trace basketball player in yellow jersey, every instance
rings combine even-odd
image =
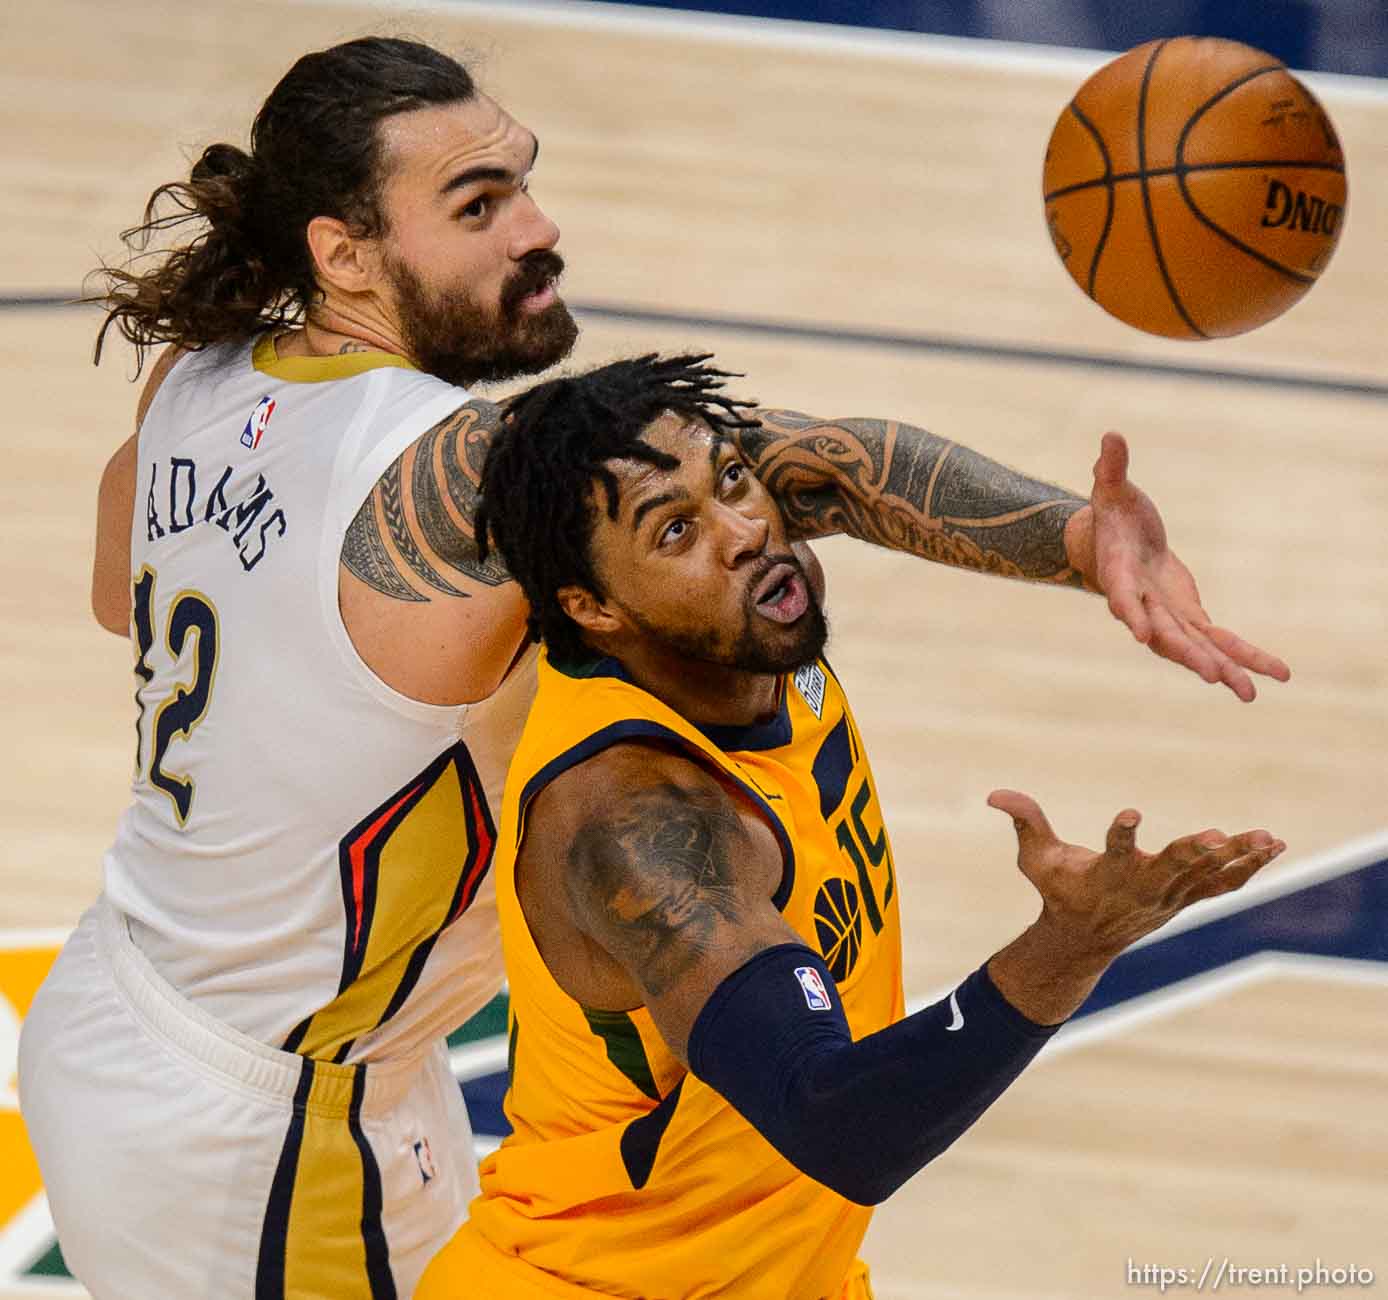
[[[531,604],[533,626],[545,640],[536,699],[506,781],[494,873],[511,994],[512,1134],[486,1162],[469,1221],[424,1273],[419,1299],[617,1296],[657,1300],[718,1296],[760,1300],[863,1300],[872,1293],[857,1254],[873,1205],[948,1146],[1013,1081],[1122,949],[1194,900],[1236,888],[1284,847],[1265,831],[1187,836],[1153,857],[1135,849],[1136,812],[1119,813],[1102,854],[1060,843],[1028,796],[997,790],[989,801],[1015,818],[1022,868],[1045,902],[1040,919],[937,1004],[903,1020],[898,899],[905,882],[891,852],[864,746],[839,683],[821,654],[827,633],[816,595],[817,566],[789,542],[781,514],[731,436],[749,421],[700,357],[646,357],[539,386],[513,403],[486,463],[482,516]]]

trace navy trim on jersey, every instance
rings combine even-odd
[[[363,1169],[363,1193],[361,1226],[366,1262],[366,1270],[373,1300],[397,1300],[397,1293],[389,1260],[389,1248],[382,1220],[383,1198],[380,1172],[373,1152],[361,1124],[361,1109],[365,1086],[367,1066],[358,1065],[355,1069],[348,1118],[349,1131],[361,1156]]]
[[[794,848],[783,824],[765,797],[749,782],[722,768],[714,769],[702,752],[680,733],[653,721],[641,719],[629,719],[609,724],[548,762],[526,783],[520,795],[518,813],[518,838],[523,838],[527,806],[539,792],[561,774],[614,745],[627,740],[658,740],[670,743],[716,772],[735,780],[743,793],[763,812],[781,847],[784,865],[780,884],[771,901],[778,911],[784,908],[793,890],[795,874]]]
[[[778,707],[770,717],[750,724],[703,724],[691,719],[686,719],[718,748],[726,752],[758,752],[782,747],[789,744],[792,738],[792,725],[789,718],[787,680],[786,674],[780,674],[778,682]],[[632,679],[621,661],[611,655],[598,659],[560,664],[550,661],[552,667],[567,676],[577,679],[608,677],[619,680],[640,690],[646,689]]]
[[[681,1096],[684,1077],[652,1111],[626,1124],[618,1145],[623,1161],[634,1190],[641,1190],[649,1180],[662,1139],[673,1117]]]
[[[293,1100],[291,1119],[268,1197],[259,1250],[254,1300],[284,1300],[289,1218],[298,1160],[304,1135],[307,1104],[313,1081],[315,1066],[311,1058],[303,1058],[300,1076]]]

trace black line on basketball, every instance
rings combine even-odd
[[[1111,156],[1099,131],[1072,99],[1069,108],[1081,125],[1091,133],[1103,159],[1104,173],[1097,183],[1105,184],[1107,188],[1105,217],[1103,227],[1092,258],[1088,274],[1088,294],[1093,298],[1098,264],[1110,233],[1114,212],[1114,201]]]
[[[1191,213],[1204,225],[1234,247],[1260,263],[1289,279],[1309,286],[1316,282],[1317,277],[1290,268],[1245,243],[1213,221],[1198,206],[1191,195],[1184,175],[1179,175],[1178,179],[1181,195]]]
[[[1164,258],[1157,230],[1150,194],[1149,179],[1146,166],[1146,111],[1151,78],[1158,56],[1169,42],[1161,41],[1153,51],[1144,70],[1138,106],[1138,156],[1143,202],[1150,241],[1162,278],[1172,302],[1185,324],[1200,338],[1210,337],[1195,324],[1178,295]]]
[[[1182,198],[1190,212],[1204,225],[1229,244],[1268,268],[1297,283],[1313,285],[1317,278],[1288,267],[1247,244],[1217,224],[1200,209],[1191,194],[1186,179],[1187,174],[1196,168],[1185,166],[1184,157],[1189,135],[1201,117],[1223,98],[1253,80],[1270,72],[1287,71],[1282,64],[1258,67],[1232,81],[1194,111],[1183,127],[1177,141],[1175,157],[1177,179]],[[1260,165],[1272,168],[1300,167],[1311,170],[1330,170],[1343,174],[1343,164],[1300,164],[1280,160]],[[1255,163],[1225,163],[1224,168],[1260,166]]]
[[[1048,202],[1103,185],[1111,187],[1123,182],[1176,175],[1215,172],[1226,170],[1240,170],[1287,167],[1344,174],[1345,168],[1343,164],[1279,158],[1262,160],[1234,160],[1218,162],[1185,164],[1139,171],[1116,173],[1064,186],[1044,194],[1043,199]]]
[[[1270,72],[1287,71],[1281,63],[1265,65],[1247,72],[1229,83],[1196,109],[1188,119],[1178,139],[1175,157],[1178,168],[1182,163],[1186,140],[1195,123],[1216,104],[1222,99],[1249,82]]]

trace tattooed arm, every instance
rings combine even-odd
[[[782,854],[767,824],[713,775],[684,756],[640,744],[618,744],[550,782],[532,804],[517,869],[522,905],[544,960],[562,987],[585,1005],[617,1008],[646,1004],[671,1051],[682,1058],[693,1021],[721,981],[766,946],[801,942],[770,902],[782,876]]]
[[[804,539],[841,533],[948,564],[1010,576],[1081,585],[1082,579],[1066,553],[1065,533],[1068,520],[1086,504],[1084,498],[1020,474],[962,446],[908,424],[872,419],[823,420],[785,410],[759,410],[760,427],[734,431],[757,474],[778,499],[794,535]]]
[[[411,697],[432,703],[453,704],[485,698],[501,679],[525,633],[526,604],[496,554],[480,560],[474,530],[482,466],[501,408],[473,399],[426,432],[389,467],[359,509],[344,538],[339,573],[339,601],[345,623],[358,652],[384,681]]]
[[[483,464],[500,407],[474,399],[428,431],[388,468],[351,523],[343,545],[342,562],[357,578],[381,594],[402,601],[428,601],[435,593],[466,598],[473,593],[458,585],[463,580],[494,587],[510,579],[496,554],[480,561],[473,529]]]
[[[823,420],[789,411],[758,411],[760,427],[733,431],[757,474],[778,499],[795,536],[806,538],[841,533],[952,565],[1002,575],[1083,588],[1104,595],[1113,614],[1142,645],[1213,683],[1220,681],[1246,702],[1257,695],[1249,671],[1286,681],[1291,672],[1281,660],[1211,622],[1189,570],[1168,547],[1162,518],[1151,500],[1127,479],[1128,448],[1119,434],[1104,435],[1090,500],[1025,476],[964,447],[905,423],[866,419]]]

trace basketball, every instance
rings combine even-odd
[[[1046,218],[1056,252],[1078,286],[1110,314],[1143,331],[1180,340],[1234,336],[1270,322],[1297,302],[1313,285],[1333,254],[1343,225],[1347,188],[1343,154],[1334,126],[1316,98],[1281,62],[1260,50],[1226,39],[1181,37],[1145,43],[1116,58],[1087,80],[1058,118],[1046,150],[1043,184]]]

